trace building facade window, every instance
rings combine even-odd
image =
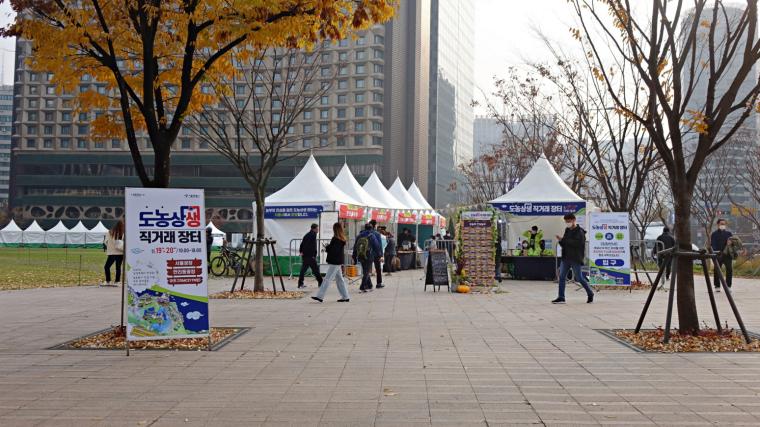
[[[356,146],[360,146],[364,145],[364,135],[357,135],[355,136],[354,137],[354,145]]]

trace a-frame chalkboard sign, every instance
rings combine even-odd
[[[439,291],[441,286],[445,286],[450,293],[448,264],[449,262],[448,253],[444,250],[430,250],[426,267],[425,282],[425,292],[428,285],[433,286],[433,291],[436,291],[437,286]]]

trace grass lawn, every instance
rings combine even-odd
[[[31,248],[0,248],[0,263],[3,267],[0,271],[0,290],[93,285],[103,280],[103,266],[106,257],[102,249]]]

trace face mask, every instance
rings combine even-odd
[[[725,230],[727,228],[726,225],[720,225],[719,228],[721,230]]]
[[[567,222],[565,223],[567,228],[572,228],[573,223],[571,222]]]

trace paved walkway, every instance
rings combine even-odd
[[[569,291],[567,306],[550,305],[557,286],[550,283],[513,282],[502,285],[506,293],[486,295],[423,292],[418,272],[394,275],[385,289],[359,295],[354,284],[350,304],[336,303],[337,291],[332,287],[324,304],[303,300],[212,301],[213,325],[252,327],[249,332],[217,352],[175,352],[135,351],[129,358],[119,351],[51,351],[46,348],[118,322],[119,290],[111,288],[72,288],[0,292],[0,425],[124,425],[128,426],[167,425],[348,425],[352,426],[566,424],[630,424],[653,425],[760,424],[760,354],[639,354],[597,333],[594,328],[632,327],[645,298],[645,292],[602,291],[594,304],[587,305],[582,292]],[[760,331],[760,282],[736,280],[736,295],[750,330]],[[667,294],[659,293],[647,325],[662,325]],[[709,310],[703,293],[699,293],[702,318],[708,320]],[[720,300],[721,314],[733,325],[725,299]],[[215,290],[229,286],[224,282],[213,282]]]

